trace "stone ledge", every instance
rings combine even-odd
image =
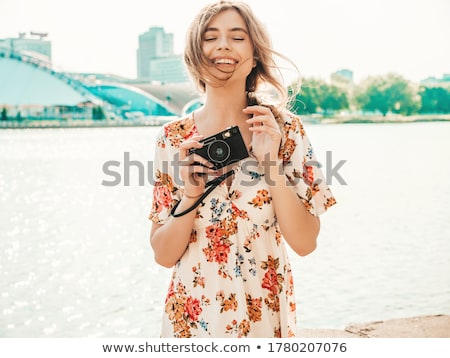
[[[351,324],[343,330],[317,329],[299,329],[299,338],[450,338],[450,315],[438,315],[420,316],[407,318],[378,321],[360,324]]]

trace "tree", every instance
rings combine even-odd
[[[419,93],[421,98],[421,104],[420,113],[450,113],[450,90],[442,87],[422,87]]]
[[[334,85],[330,85],[323,83],[319,88],[319,106],[324,112],[325,115],[329,110],[334,111],[347,108],[349,107],[349,103],[348,98],[346,93],[343,89],[339,87]]]
[[[6,121],[8,119],[7,114],[7,110],[4,106],[1,112],[1,116],[0,114],[1,121]]]
[[[384,117],[388,112],[399,113],[409,115],[418,111],[420,106],[418,97],[416,92],[411,84],[400,76],[395,74],[389,74],[385,76],[370,77],[365,80],[361,84],[356,90],[355,100],[359,108],[366,111],[375,112],[380,111]]]
[[[291,109],[294,113],[299,114],[305,114],[316,113],[317,111],[319,100],[319,88],[321,83],[320,80],[312,79],[304,79],[301,84],[300,89],[296,95],[291,102]],[[296,91],[298,84],[293,84],[289,87],[288,91],[290,95]]]
[[[92,109],[92,119],[97,120],[102,120],[106,118],[105,112],[101,106],[94,106]]]
[[[329,111],[333,111],[348,108],[349,104],[348,98],[345,90],[337,86],[329,85],[324,80],[310,78],[303,80],[300,90],[292,101],[291,104],[291,109],[295,114],[316,113],[320,110],[323,110],[325,114]],[[295,92],[295,84],[292,84],[289,88],[289,95]]]
[[[388,89],[386,89],[387,95],[390,100],[391,105],[389,109],[394,113],[406,115],[411,115],[418,112],[420,108],[420,98],[418,95],[418,91],[414,89],[411,83],[400,76],[392,74],[387,76]]]

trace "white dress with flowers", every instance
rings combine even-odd
[[[188,247],[174,268],[166,298],[162,324],[161,337],[208,337],[215,338],[238,337],[294,337],[296,333],[296,305],[292,273],[284,241],[275,215],[269,188],[255,158],[251,156],[239,163],[241,170],[236,172],[230,187],[223,183],[209,194],[198,208]],[[335,200],[326,184],[322,173],[315,163],[315,157],[300,118],[285,114],[282,145],[279,154],[283,159],[285,174],[299,198],[312,215],[319,215],[335,204]],[[166,124],[161,131],[156,143],[154,199],[149,219],[158,224],[164,224],[170,215],[171,208],[180,200],[183,191],[172,162],[179,149],[180,143],[197,133],[193,118],[189,116]]]

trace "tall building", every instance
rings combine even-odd
[[[449,85],[450,83],[450,73],[444,73],[441,78],[433,77],[429,77],[420,81],[421,84],[428,86],[436,86]]]
[[[0,46],[8,49],[14,52],[28,51],[36,53],[41,55],[41,58],[50,62],[51,60],[51,42],[45,39],[48,34],[46,33],[30,32],[30,37],[26,37],[26,33],[19,33],[19,37],[15,38],[7,38],[0,41]]]
[[[140,35],[139,38],[139,47],[137,51],[137,75],[138,79],[151,80],[150,71],[150,61],[157,58],[173,56],[173,34],[169,33],[166,33],[162,27],[151,27],[147,32]]]
[[[331,82],[334,84],[340,84],[349,85],[353,84],[353,71],[346,69],[341,69],[331,74]]]
[[[183,57],[179,55],[175,55],[173,56],[163,57],[159,58],[151,59],[149,63],[149,70],[150,80],[163,83],[179,83],[188,82],[189,80],[185,67]]]

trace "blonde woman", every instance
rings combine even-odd
[[[277,75],[273,51],[266,31],[247,4],[241,2],[221,1],[205,6],[193,21],[186,38],[185,61],[192,77],[205,97],[204,105],[193,113],[165,125],[158,138],[156,148],[154,197],[150,218],[153,222],[150,238],[156,262],[173,270],[163,315],[161,337],[294,337],[296,333],[296,306],[293,279],[285,242],[299,255],[304,256],[315,250],[320,227],[318,215],[326,211],[335,201],[315,161],[315,157],[301,121],[287,110],[285,90]],[[191,151],[205,146],[201,140],[234,126],[238,127],[249,156],[233,164],[217,169],[209,158]],[[235,170],[205,197],[206,183],[231,169]],[[259,94],[260,89],[269,87],[277,92],[278,103],[267,103]],[[179,165],[172,165],[176,158]]]

